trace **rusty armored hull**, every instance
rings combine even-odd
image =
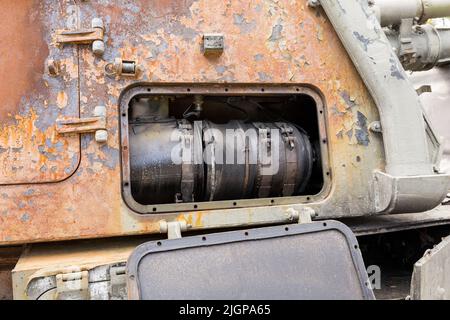
[[[293,213],[306,208],[314,210],[316,219],[364,216],[382,213],[375,206],[373,176],[375,170],[384,170],[386,164],[382,135],[368,126],[380,120],[378,109],[367,88],[322,8],[310,8],[305,1],[142,0],[138,1],[42,1],[20,0],[13,3],[5,2],[0,3],[2,25],[0,29],[0,102],[0,245],[7,245],[35,242],[157,233],[161,232],[161,221],[185,221],[190,230],[283,222],[293,218]],[[286,198],[249,200],[233,203],[183,205],[179,210],[175,205],[158,212],[148,212],[130,204],[126,177],[128,151],[125,113],[133,92],[141,94],[147,90],[153,94],[174,95],[188,91],[192,94],[255,94],[264,95],[301,92],[313,97],[318,112],[323,171],[323,188],[315,194]],[[221,34],[225,43],[221,55],[205,55],[201,48],[207,34]],[[107,70],[118,59],[131,62],[139,69],[131,78],[118,73],[112,76]],[[101,38],[98,34],[92,36],[91,20],[99,17],[104,23],[103,39],[104,54],[97,55],[91,44]],[[106,106],[106,113],[100,117],[94,112],[97,106]],[[96,139],[96,130],[106,130],[107,137]],[[92,37],[86,41],[74,40],[74,35],[86,38]]]

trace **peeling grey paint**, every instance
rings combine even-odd
[[[367,123],[367,118],[364,114],[359,111],[357,113],[357,124],[359,128],[355,129],[355,136],[357,140],[358,144],[366,146],[368,146],[368,145],[370,141],[369,137],[369,133]]]
[[[367,52],[369,43],[372,43],[372,39],[371,41],[370,39],[365,37],[359,33],[355,31],[353,34],[358,41],[363,45],[365,51]]]
[[[257,62],[261,61],[264,57],[264,55],[262,54],[258,54],[254,55],[254,60]]]
[[[258,76],[260,81],[272,81],[272,77],[264,72],[258,72]]]
[[[353,129],[348,130],[346,133],[345,133],[350,140],[353,136]]]
[[[242,34],[246,34],[250,33],[254,30],[256,26],[256,22],[253,20],[249,22],[248,22],[242,14],[233,14],[233,18],[234,24],[238,26],[239,27]]]
[[[30,217],[28,213],[24,213],[21,217],[21,221],[23,222],[27,222],[30,218]]]
[[[36,128],[43,132],[47,130],[50,127],[54,125],[56,121],[60,114],[60,109],[55,105],[49,105],[48,108],[44,109],[46,113],[41,113],[36,120],[34,124],[35,124]]]
[[[156,59],[161,53],[165,52],[168,48],[168,43],[161,37],[158,38],[160,42],[158,45],[155,42],[151,41],[147,41],[148,46],[149,45],[151,52],[151,57],[148,58]]]
[[[282,38],[282,34],[283,26],[279,23],[275,25],[274,25],[272,29],[272,32],[268,40],[271,41],[276,41]]]
[[[226,71],[226,67],[221,65],[217,66],[216,65],[215,69],[217,73],[221,75]]]
[[[33,189],[29,189],[23,193],[25,196],[30,196],[34,194],[35,190]]]
[[[401,68],[400,70],[400,67],[396,59],[392,57],[389,61],[390,61],[391,65],[390,72],[391,70],[391,76],[399,80],[405,80],[404,74],[403,73]]]
[[[96,153],[88,153],[87,156],[89,161],[92,167],[95,163],[100,163],[110,169],[114,169],[117,167],[119,160],[119,150],[117,149],[112,148],[106,145],[103,146],[99,148],[103,152],[104,156],[104,157],[101,158],[96,155]],[[90,172],[88,167],[88,172]]]
[[[349,93],[345,91],[343,91],[339,93],[341,97],[345,102],[348,108],[350,108],[350,109],[356,106],[356,104],[354,100],[353,102]]]
[[[336,105],[334,105],[331,107],[331,111],[332,115],[337,116],[342,116],[346,114],[346,112],[343,112],[338,109]]]
[[[48,160],[53,161],[58,161],[56,160],[61,159],[61,156],[59,155],[55,155],[51,153],[46,150],[44,145],[40,145],[39,147],[38,145],[38,150],[40,154],[44,155]]]

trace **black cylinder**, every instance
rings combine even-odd
[[[181,202],[209,201],[292,196],[301,193],[305,188],[311,175],[313,164],[313,154],[311,144],[307,135],[294,125],[286,122],[262,123],[248,123],[236,120],[225,124],[217,124],[207,121],[192,121],[171,119],[160,122],[138,122],[130,123],[130,150],[131,188],[135,200],[142,204],[157,204]]]

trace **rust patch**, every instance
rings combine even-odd
[[[149,12],[153,18],[162,18],[168,15],[173,15],[177,16],[186,14],[189,12],[189,8],[195,0],[151,0],[149,1],[138,1],[143,6],[151,8]]]
[[[44,62],[48,54],[48,48],[43,38],[43,28],[39,14],[39,5],[40,1],[19,0],[17,1],[4,1],[0,2],[0,19],[2,26],[0,29],[0,58],[0,123],[4,124],[8,122],[14,121],[14,116],[19,113],[19,109],[22,97],[37,89],[38,91],[44,87],[44,83],[41,79],[44,69]]]
[[[384,169],[382,138],[369,132],[370,142],[366,147],[366,125],[379,119],[374,103],[332,27],[321,10],[308,8],[306,1],[278,0],[225,1],[217,0],[152,0],[118,1],[103,0],[78,2],[84,27],[88,27],[90,19],[96,16],[104,18],[108,42],[109,59],[117,56],[138,61],[144,70],[141,79],[109,79],[104,76],[104,61],[94,57],[89,46],[79,46],[80,58],[81,117],[91,117],[95,105],[106,105],[108,112],[107,126],[109,137],[106,145],[102,147],[94,140],[92,134],[81,134],[81,157],[76,157],[74,140],[79,136],[68,137],[67,146],[60,146],[58,136],[52,137],[52,127],[57,116],[76,117],[73,108],[76,90],[66,91],[77,76],[77,63],[67,54],[61,64],[62,77],[48,79],[51,93],[43,98],[33,94],[34,99],[48,100],[42,104],[34,103],[33,108],[27,115],[16,119],[18,123],[0,135],[0,143],[5,143],[8,148],[0,151],[0,157],[9,157],[0,163],[10,165],[19,154],[18,162],[26,163],[28,168],[38,167],[46,178],[51,176],[56,164],[67,161],[53,158],[70,152],[57,152],[73,145],[72,153],[75,164],[81,158],[76,173],[58,183],[27,185],[3,186],[0,195],[0,245],[22,243],[159,233],[159,221],[163,218],[168,221],[183,218],[177,213],[137,216],[122,201],[119,150],[120,146],[119,123],[121,116],[117,111],[118,97],[125,87],[136,82],[181,83],[267,83],[278,84],[301,83],[316,87],[322,92],[325,105],[323,109],[329,134],[325,141],[331,155],[330,168],[333,178],[333,187],[329,197],[320,203],[313,201],[308,203],[319,211],[321,219],[374,213],[367,182],[372,178],[374,168]],[[206,32],[224,32],[226,47],[222,55],[214,60],[205,58],[200,50],[201,36]],[[210,211],[202,211],[201,218],[198,212],[188,212],[182,216],[193,228],[203,228],[212,216]],[[65,9],[52,10],[54,19],[46,19],[49,31],[62,22]],[[19,167],[15,173],[8,169],[10,179],[17,181],[19,175],[29,178],[34,173]],[[57,104],[57,93],[64,90],[69,98],[67,107],[60,109]],[[30,159],[27,153],[39,148],[39,158]],[[10,5],[5,3],[1,15],[11,15]],[[256,211],[247,221],[259,221]],[[54,1],[46,0],[46,9],[53,7]],[[364,160],[354,166],[356,156]],[[19,0],[22,12],[27,8]],[[356,136],[359,128],[360,144]],[[16,152],[22,146],[23,152]],[[61,7],[67,2],[60,1]]]

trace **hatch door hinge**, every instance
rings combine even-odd
[[[62,273],[56,275],[56,299],[61,300],[90,300],[89,283],[89,271],[74,271],[76,270]]]
[[[317,216],[315,211],[313,208],[309,207],[302,207],[298,210],[293,209],[295,208],[291,208],[288,210],[292,215],[293,216],[298,217],[298,222],[299,224],[310,223],[312,222],[312,218]]]
[[[110,273],[110,294],[112,298],[119,298],[125,296],[126,296],[126,278],[127,280],[126,273],[126,264],[124,263],[123,263],[111,266],[109,271]]]
[[[96,106],[94,112],[94,117],[78,118],[74,118],[56,119],[56,130],[59,134],[90,133],[95,132],[95,140],[98,142],[107,142],[106,119],[106,106]]]
[[[60,30],[56,31],[56,35],[55,40],[57,45],[72,44],[92,44],[92,50],[96,56],[102,56],[105,50],[104,35],[104,27],[102,19],[98,18],[93,18],[91,24],[91,28],[86,29],[70,30]]]
[[[186,221],[176,221],[168,222],[164,220],[160,222],[160,232],[163,233],[167,233],[168,237],[168,239],[177,239],[182,237],[181,233],[182,231],[186,231],[188,227]]]

